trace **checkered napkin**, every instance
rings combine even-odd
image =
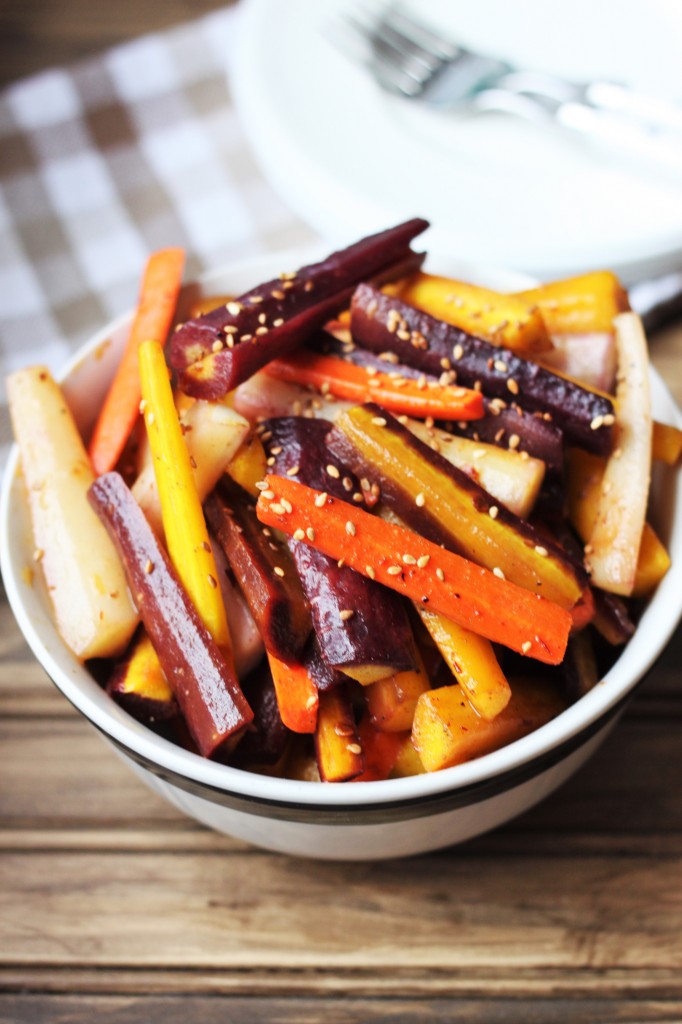
[[[134,304],[141,272],[149,251],[171,245],[187,248],[187,274],[273,249],[309,243],[316,237],[288,210],[263,179],[252,158],[230,98],[228,74],[235,47],[238,8],[231,7],[166,32],[149,35],[69,67],[50,70],[12,85],[0,97],[0,459],[4,465],[10,439],[4,378],[12,369],[43,362],[55,372],[91,333]]]

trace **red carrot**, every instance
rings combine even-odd
[[[433,388],[418,380],[369,370],[338,357],[325,355],[310,351],[298,351],[286,357],[274,360],[265,367],[268,374],[282,380],[316,388],[337,398],[359,403],[373,401],[392,412],[423,418],[430,416],[440,420],[468,420],[482,418],[484,411],[483,396],[475,390],[446,384]]]
[[[96,423],[89,447],[89,453],[95,475],[100,475],[113,469],[118,461],[138,416],[141,397],[138,368],[138,346],[144,340],[156,340],[164,345],[173,321],[184,264],[184,250],[177,248],[170,248],[155,252],[149,258],[141,284],[139,300],[124,352]]]
[[[315,548],[421,604],[442,614],[478,634],[545,663],[559,664],[563,657],[572,621],[570,613],[556,604],[470,561],[427,540],[409,528],[389,523],[338,499],[304,486],[289,478],[269,476],[266,484],[275,497],[259,497],[257,511],[260,520],[288,534],[307,537]]]

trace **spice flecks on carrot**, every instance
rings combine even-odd
[[[385,522],[358,508],[328,496],[323,507],[316,504],[319,493],[288,478],[271,476],[267,478],[268,489],[276,495],[274,499],[258,498],[257,513],[261,521],[291,535],[298,529],[314,529],[314,546],[332,558],[343,559],[346,565],[367,576],[370,566],[377,581],[446,616],[486,638],[546,663],[559,664],[563,656],[571,624],[570,613],[551,602],[495,575],[491,572],[423,538],[410,529]],[[407,552],[415,559],[414,564],[404,562],[403,555]],[[281,499],[288,501],[291,511],[286,511]],[[347,522],[353,523],[354,533],[347,531]],[[429,559],[425,565],[423,556],[429,554]]]
[[[274,360],[266,366],[266,373],[281,380],[310,386],[341,399],[358,402],[372,401],[394,412],[424,418],[431,416],[440,420],[467,420],[481,418],[485,410],[481,392],[451,384],[443,384],[435,388],[422,387],[415,379],[378,372],[369,373],[367,369],[338,357],[324,355],[309,351],[300,351],[280,359]]]

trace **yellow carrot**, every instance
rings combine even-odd
[[[478,713],[487,720],[493,720],[508,704],[511,696],[511,688],[500,666],[492,645],[488,640],[435,612],[425,608],[416,602],[415,606],[423,622],[468,699]]]
[[[195,485],[188,451],[182,433],[174,401],[163,349],[157,341],[146,341],[139,346],[140,378],[144,418],[150,444],[161,504],[162,518],[168,552],[183,584],[203,621],[220,647],[231,655],[231,644],[226,615],[218,582],[218,575],[202,508]]]

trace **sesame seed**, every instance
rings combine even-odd
[[[144,413],[147,405],[146,399],[142,399],[139,404],[139,411],[142,415]]]
[[[317,703],[317,699],[315,696],[311,695],[307,700],[305,705],[307,710],[311,710]]]
[[[508,447],[513,450],[518,448],[521,440],[518,434],[512,434],[509,438],[508,443]]]
[[[274,503],[270,505],[270,511],[277,515],[285,515],[285,510],[282,504]]]
[[[271,500],[275,498],[275,493],[272,489],[267,489],[261,492],[263,499]]]
[[[281,578],[285,576],[285,571],[279,566],[275,566],[274,568],[274,572],[277,576]]]
[[[502,569],[496,566],[497,567],[494,567],[492,571],[495,576],[503,580],[506,578]]]
[[[286,498],[281,498],[281,503],[286,512],[290,514],[294,510],[291,504]]]
[[[604,417],[601,415],[597,415],[591,420],[590,425],[590,429],[597,430],[603,426],[604,422]]]
[[[249,301],[253,304],[259,304],[264,301],[263,296],[258,295],[254,295],[249,298]]]
[[[412,565],[416,564],[416,559],[412,554],[406,553],[402,555],[402,560],[405,564]]]
[[[612,426],[615,422],[615,417],[612,413],[608,413],[603,416],[603,424],[606,426]]]
[[[500,372],[506,373],[508,369],[507,364],[502,360],[499,359],[494,361],[494,368]]]
[[[521,645],[521,649],[522,653],[526,654],[530,650],[532,646],[532,642],[530,641],[526,641]]]
[[[535,545],[535,552],[540,556],[544,557],[548,555],[548,550],[544,546],[540,545]]]
[[[337,567],[340,569],[344,567],[345,563],[345,560],[346,559],[342,558],[337,561]]]
[[[265,326],[260,326],[256,329],[255,333],[257,336],[261,336],[267,333],[268,333],[268,328]]]
[[[349,520],[345,525],[346,533],[352,536],[356,536],[356,528],[353,522]]]
[[[355,742],[347,744],[346,748],[348,752],[355,754],[361,754],[362,750],[361,746],[357,743]]]
[[[275,465],[275,461],[276,461],[274,456],[271,456],[266,459],[266,465],[271,467]]]
[[[375,571],[372,566],[368,565],[366,565],[365,570],[366,573],[369,578],[374,579],[375,579],[376,575]]]
[[[593,545],[589,543],[584,545],[584,552],[587,556],[594,552],[593,551]]]
[[[423,492],[419,492],[415,498],[415,504],[419,507],[424,507],[426,501],[425,496]]]
[[[375,425],[382,427],[386,426],[387,422],[385,418],[378,416],[372,418],[371,422]]]
[[[339,618],[344,622],[349,620],[354,614],[354,609],[344,609],[339,612]]]
[[[210,586],[214,589],[216,589],[218,585],[217,580],[210,574],[211,573],[207,574],[207,579]]]
[[[402,568],[398,565],[392,565],[387,568],[387,574],[392,575],[390,576],[398,575],[402,573]]]
[[[155,417],[153,412],[150,412],[147,417],[147,424],[151,426],[152,425],[153,425],[155,421]]]
[[[509,378],[507,381],[507,387],[510,392],[516,396],[519,392],[519,386],[517,381],[513,378]]]
[[[463,346],[460,344],[456,344],[453,349],[453,356],[456,361],[461,359],[464,353]]]
[[[151,560],[147,560],[146,564],[145,565],[144,570],[146,574],[150,574],[153,572],[154,568],[154,564]]]
[[[327,492],[320,492],[316,497],[314,503],[316,507],[320,508],[324,506],[327,502],[328,496]]]
[[[430,560],[430,555],[423,555],[417,560],[417,564],[419,568],[423,568],[427,565]]]
[[[245,343],[252,340],[253,335],[249,333],[244,333],[246,334],[241,335],[239,341]]]
[[[267,315],[264,312],[259,314],[258,319],[259,324],[265,324],[267,319]]]
[[[345,476],[342,481],[342,485],[345,491],[349,492],[353,490],[353,482],[351,478],[347,476]]]
[[[499,508],[493,504],[488,510],[489,515],[491,519],[496,519],[499,513]]]
[[[242,309],[241,303],[235,301],[231,301],[226,304],[227,312],[236,317],[241,311]]]
[[[326,465],[326,471],[328,475],[334,479],[340,479],[340,472],[337,467],[332,464]]]
[[[440,566],[435,570],[437,578],[442,582],[445,580],[445,575],[443,570]]]
[[[300,471],[300,466],[297,464],[286,470],[288,476],[296,476]]]
[[[293,539],[300,541],[304,540],[306,535],[304,530],[302,528],[298,528],[293,535]]]

